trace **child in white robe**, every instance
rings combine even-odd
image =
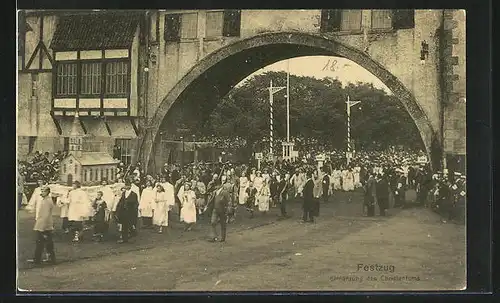
[[[139,207],[139,211],[142,219],[142,225],[146,228],[151,228],[152,226],[153,209],[154,209],[156,195],[156,191],[153,187],[152,181],[148,180],[146,182],[146,188],[144,188],[140,197]]]
[[[258,205],[259,211],[265,214],[269,211],[270,193],[269,182],[265,179],[264,178],[263,184],[260,191]]]
[[[162,233],[163,231],[163,227],[168,227],[169,215],[169,210],[174,206],[175,202],[174,194],[173,189],[168,189],[168,193],[166,190],[161,184],[157,184],[157,191],[155,200],[155,204],[153,216],[153,224],[159,227],[157,232]]]
[[[178,197],[181,202],[180,221],[186,223],[184,231],[191,231],[192,227],[196,222],[197,215],[196,208],[196,194],[191,188],[191,184],[188,182],[186,182],[183,187],[179,190]]]

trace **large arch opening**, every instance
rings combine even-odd
[[[152,120],[152,127],[145,133],[140,145],[140,159],[152,169],[154,165],[151,160],[154,148],[160,141],[160,131],[173,130],[180,112],[186,109],[186,102],[196,102],[198,107],[194,119],[206,119],[208,113],[212,111],[223,97],[240,81],[257,70],[268,65],[283,60],[303,56],[336,56],[348,59],[356,63],[371,73],[387,86],[409,114],[417,127],[434,170],[439,166],[441,155],[437,136],[431,125],[429,120],[409,90],[390,72],[363,52],[334,40],[329,39],[316,35],[301,33],[281,33],[267,33],[242,40],[226,46],[207,56],[192,68],[170,91],[161,102]]]

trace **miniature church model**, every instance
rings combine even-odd
[[[83,147],[83,141],[85,134],[83,134],[79,125],[80,123],[78,114],[76,114],[74,118],[69,143],[69,153],[67,157],[61,161],[60,170],[60,180],[69,185],[74,181],[78,181],[83,185],[92,185],[100,183],[104,179],[111,182],[115,182],[117,171],[117,166],[119,161],[114,159],[106,152],[101,152],[86,150]]]

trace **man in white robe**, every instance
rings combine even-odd
[[[89,215],[89,206],[92,202],[85,191],[81,189],[81,185],[79,181],[75,181],[73,184],[73,189],[69,192],[68,197],[68,218],[71,230],[74,234],[73,242],[79,242],[83,226],[83,222]]]

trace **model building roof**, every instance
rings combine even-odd
[[[119,161],[112,158],[108,153],[104,152],[82,152],[81,155],[77,156],[72,154],[69,155],[72,156],[83,166],[100,165],[113,164],[117,164],[120,162]]]

